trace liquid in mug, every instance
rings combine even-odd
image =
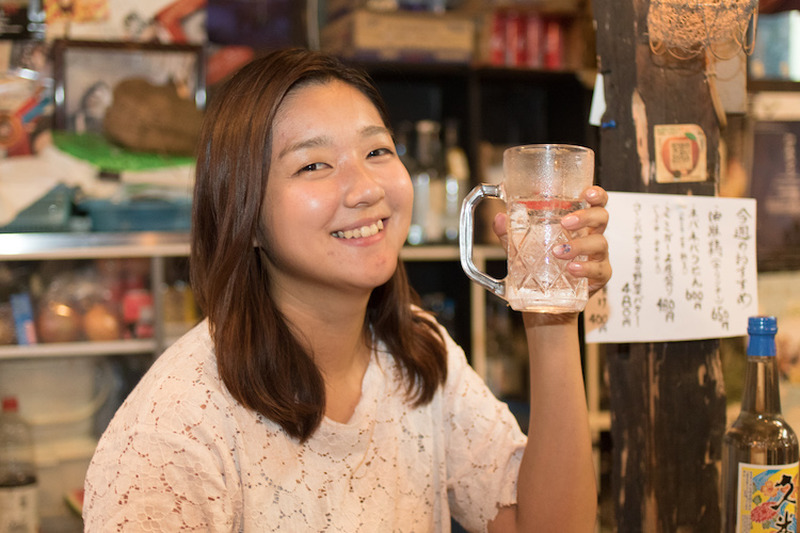
[[[572,231],[565,230],[561,225],[562,218],[575,211],[586,208],[586,204],[581,200],[550,198],[524,198],[511,201],[508,206],[508,227],[509,243],[508,256],[509,272],[506,284],[508,302],[515,309],[552,313],[575,312],[584,310],[588,294],[588,282],[586,278],[576,278],[569,273],[566,268],[570,261],[559,259],[552,254],[553,248],[583,234],[588,230]],[[575,261],[584,261],[586,256],[578,256]]]

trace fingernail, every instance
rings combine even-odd
[[[592,199],[597,197],[599,193],[596,189],[592,188],[591,188],[587,190],[585,195],[588,199]]]
[[[569,244],[563,244],[554,248],[554,252],[558,255],[568,254],[571,250],[571,248]]]
[[[583,266],[581,263],[575,262],[572,262],[568,263],[567,268],[572,274],[578,275],[583,273]]]
[[[562,225],[567,226],[572,226],[576,225],[579,221],[579,218],[575,215],[566,215],[562,220]]]

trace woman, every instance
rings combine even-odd
[[[211,103],[202,132],[195,190],[191,264],[193,287],[207,319],[164,352],[122,406],[102,438],[87,476],[84,518],[88,531],[146,530],[259,531],[448,531],[451,516],[472,531],[591,531],[595,520],[596,494],[575,316],[525,315],[531,357],[531,438],[526,440],[505,405],[495,399],[467,363],[463,353],[432,318],[415,306],[399,255],[410,224],[412,197],[411,181],[395,150],[381,98],[365,76],[326,56],[303,50],[284,50],[252,62],[234,76]],[[591,206],[565,221],[569,228],[590,227],[590,236],[572,241],[564,259],[585,253],[591,260],[573,265],[575,275],[588,277],[592,291],[601,288],[611,275],[604,238],[606,193],[596,186],[585,193]],[[498,234],[504,233],[502,217],[496,221]]]

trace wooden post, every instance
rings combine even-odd
[[[612,488],[618,532],[622,533],[716,532],[720,530],[719,484],[722,436],[725,429],[725,397],[718,340],[611,345],[606,348],[610,390],[612,457]],[[649,0],[594,0],[593,10],[597,26],[598,69],[603,76],[606,104],[599,144],[599,181],[607,190],[652,193],[716,195],[719,178],[719,126],[705,74],[705,57],[683,60],[652,54],[648,43],[647,18]],[[701,127],[707,141],[707,176],[705,181],[657,183],[654,127],[673,124],[693,124]]]

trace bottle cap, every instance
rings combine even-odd
[[[755,316],[748,319],[748,333],[751,335],[755,334],[759,335],[773,335],[777,333],[777,319],[773,316]]]
[[[774,337],[777,332],[777,319],[773,316],[755,316],[748,319],[748,328],[749,340],[747,348],[747,356],[776,356],[776,351]]]

